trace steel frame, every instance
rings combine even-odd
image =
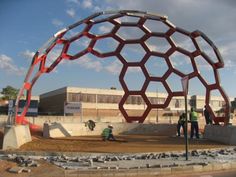
[[[218,69],[223,67],[224,63],[219,51],[212,41],[202,32],[198,30],[191,32],[189,32],[174,25],[164,16],[138,11],[113,11],[96,13],[63,29],[58,32],[39,50],[35,54],[27,74],[25,78],[24,83],[17,97],[15,115],[15,123],[20,124],[27,124],[30,122],[24,117],[27,111],[31,100],[31,90],[38,79],[42,74],[52,72],[59,63],[63,60],[74,60],[80,58],[86,54],[90,53],[100,58],[115,56],[123,65],[119,78],[120,83],[124,91],[124,94],[119,104],[119,108],[127,122],[137,121],[141,123],[143,122],[153,108],[167,108],[173,96],[184,96],[183,91],[173,92],[171,89],[166,80],[171,73],[174,73],[181,77],[188,75],[189,79],[197,77],[206,89],[205,102],[207,108],[213,116],[214,122],[218,124],[220,122],[228,123],[230,107],[229,100],[225,92],[221,86],[218,71]],[[151,81],[162,83],[168,93],[168,97],[163,104],[152,104],[147,97],[145,93],[148,86]],[[129,90],[124,78],[129,67],[140,67],[145,77],[145,82],[140,90]],[[124,107],[126,100],[130,95],[134,95],[141,96],[146,105],[146,108],[142,115],[136,116],[129,116]],[[150,56],[155,56],[164,58],[168,67],[168,69],[162,77],[156,77],[150,76],[145,63],[149,60]],[[126,44],[139,44],[142,46],[146,53],[140,62],[128,62],[120,53]],[[176,51],[186,56],[190,59],[193,68],[193,72],[186,74],[174,67],[170,60],[170,56]],[[219,117],[215,114],[210,105],[210,101],[211,91],[215,90],[218,90],[222,96],[225,102],[224,116]],[[207,62],[214,72],[215,83],[209,84],[200,73],[195,60],[199,55]],[[152,51],[145,42],[151,37],[160,37],[166,40],[171,47],[165,52]],[[138,28],[143,31],[144,35],[137,39],[125,39],[119,36],[116,32],[122,27],[133,27]],[[103,53],[93,48],[98,40],[111,38],[119,43],[114,51]],[[177,32],[190,39],[195,47],[194,51],[190,51],[175,44],[172,35]],[[78,41],[83,37],[86,37],[90,39],[88,46],[83,50],[72,55],[68,53],[71,43]],[[110,31],[101,35],[95,35],[90,31],[93,26],[104,22],[108,22],[113,26]],[[166,32],[153,32],[144,25],[147,20],[157,21],[169,28]],[[218,61],[212,61],[212,56],[208,56],[206,52],[200,46],[196,38],[201,37],[212,49]],[[62,45],[62,49],[59,56],[53,61],[51,65],[47,66],[48,54],[58,45]],[[21,114],[17,115],[20,98],[24,95],[26,91],[26,104]],[[69,38],[63,37],[70,33],[72,29],[73,29],[81,25],[85,26],[83,30]],[[117,19],[122,17],[135,17],[139,19],[137,22],[121,22]],[[33,76],[32,74],[36,70]]]

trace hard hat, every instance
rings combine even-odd
[[[111,124],[107,126],[110,128],[114,128],[113,127]]]

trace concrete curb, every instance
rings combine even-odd
[[[209,164],[204,166],[200,165],[185,166],[171,167],[156,168],[136,169],[116,169],[118,170],[110,169],[93,169],[82,171],[84,170],[65,170],[65,176],[68,177],[76,176],[76,175],[80,177],[87,177],[88,175],[91,177],[95,177],[102,176],[100,177],[109,176],[148,176],[146,175],[153,176],[157,176],[174,175],[181,174],[198,173],[214,171],[231,170],[232,170],[236,169],[236,162],[232,162],[232,163]]]

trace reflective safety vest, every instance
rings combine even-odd
[[[194,111],[190,113],[190,121],[195,122],[199,121],[198,120],[198,116],[197,112]]]

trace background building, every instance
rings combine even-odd
[[[115,88],[109,89],[80,88],[78,87],[65,87],[40,95],[40,101],[39,110],[40,114],[51,115],[63,115],[66,102],[67,103],[72,103],[79,102],[81,106],[81,111],[78,113],[73,113],[72,115],[80,117],[82,119],[92,119],[96,121],[125,121],[122,115],[119,110],[118,105],[124,93],[124,92],[120,90],[116,90]],[[166,117],[166,119],[171,116],[178,115],[179,112],[184,111],[184,97],[174,97],[169,104],[168,108],[164,109],[152,109],[145,121],[154,122],[158,122],[159,117]],[[145,109],[145,104],[143,100],[140,96],[129,96],[124,106],[124,107],[129,115],[142,115]],[[203,96],[193,95],[195,96],[188,96],[189,107],[192,106],[196,108],[200,112],[201,112],[205,104]],[[167,94],[154,92],[147,92],[146,94],[148,98],[151,103],[163,103],[167,97]],[[212,96],[211,100],[211,104],[212,108],[216,111],[221,109],[224,104],[222,97]]]

